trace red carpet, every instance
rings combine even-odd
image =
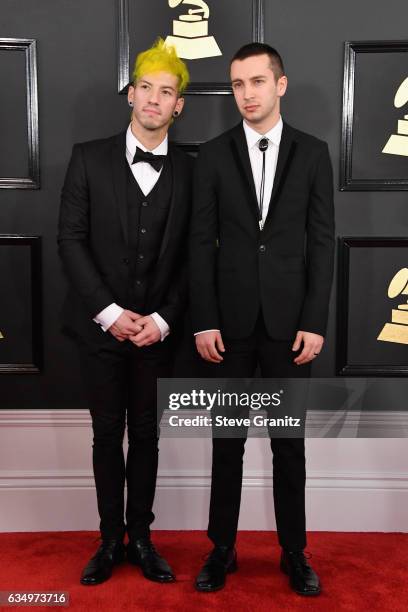
[[[321,577],[323,592],[319,598],[303,598],[290,591],[286,577],[278,570],[279,550],[274,532],[241,532],[237,541],[239,572],[228,577],[227,588],[216,593],[202,594],[194,591],[193,579],[210,547],[204,532],[179,532],[159,531],[153,533],[153,541],[172,566],[179,582],[167,585],[155,584],[144,579],[138,569],[126,564],[119,566],[109,581],[96,587],[82,587],[78,580],[81,568],[97,548],[96,533],[78,532],[0,534],[0,590],[57,591],[69,591],[71,604],[67,610],[134,611],[156,611],[226,610],[260,612],[272,610],[286,611],[307,610],[326,612],[376,610],[391,612],[408,611],[408,534],[313,532],[308,535],[308,551],[312,553],[312,564]]]

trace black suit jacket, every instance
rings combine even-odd
[[[190,247],[190,287],[193,328],[195,332],[217,328],[229,338],[242,338],[250,335],[261,307],[263,312],[269,337],[280,340],[292,340],[298,329],[325,335],[334,259],[334,219],[332,170],[327,144],[284,123],[270,205],[263,231],[259,230],[257,201],[244,129],[242,123],[201,147],[195,170],[192,223]]]
[[[59,252],[70,283],[70,289],[63,308],[63,329],[72,335],[93,341],[103,340],[104,333],[92,319],[107,306],[114,302],[125,308],[129,307],[126,303],[130,272],[128,236],[127,203],[126,132],[109,138],[74,145],[62,192],[58,236]],[[169,211],[160,251],[153,275],[150,279],[145,314],[156,311],[165,319],[171,328],[184,310],[187,296],[186,253],[186,238],[191,209],[191,187],[193,159],[170,143],[168,152],[173,172],[173,189]]]

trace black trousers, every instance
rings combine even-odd
[[[282,547],[288,550],[303,550],[306,545],[305,510],[305,450],[303,438],[271,438],[270,442],[273,455],[273,490],[276,522],[279,542]],[[210,376],[228,378],[253,377],[258,365],[263,378],[308,378],[310,374],[310,363],[298,366],[292,362],[297,354],[291,350],[293,342],[275,341],[268,337],[261,314],[250,337],[241,340],[223,338],[225,347],[224,360],[221,364],[211,364],[207,371]],[[213,437],[212,478],[208,536],[215,544],[232,546],[236,538],[241,497],[243,465],[243,460],[246,438],[219,438]]]
[[[130,539],[149,536],[149,527],[155,518],[152,510],[156,484],[158,460],[158,448],[156,386],[157,378],[169,376],[169,351],[166,342],[142,348],[135,347],[130,341],[120,343],[107,331],[106,340],[99,346],[90,347],[83,344],[80,348],[81,374],[92,418],[93,434],[93,465],[102,538],[123,538],[126,529]],[[122,446],[127,421],[128,449],[126,462]],[[124,506],[124,492],[127,483],[127,495],[126,512]]]

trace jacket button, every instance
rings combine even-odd
[[[259,251],[260,253],[264,253],[266,250],[266,246],[263,244],[259,246]]]
[[[131,262],[130,261],[128,258],[123,258],[123,263],[127,265]]]
[[[142,282],[141,280],[136,280],[136,285],[139,286],[143,283]]]
[[[138,257],[141,261],[142,260],[144,259],[144,255],[143,254],[139,254]]]
[[[142,206],[145,207],[149,206],[148,205],[148,202],[144,201],[143,203],[142,201]]]
[[[144,228],[141,228],[141,233],[144,234],[148,231]]]

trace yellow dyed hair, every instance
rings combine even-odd
[[[139,53],[136,59],[132,77],[134,83],[146,74],[158,72],[166,72],[178,77],[179,82],[178,89],[180,95],[184,92],[190,80],[188,69],[184,61],[179,58],[174,46],[167,46],[162,38],[159,37],[151,48],[143,52]]]

